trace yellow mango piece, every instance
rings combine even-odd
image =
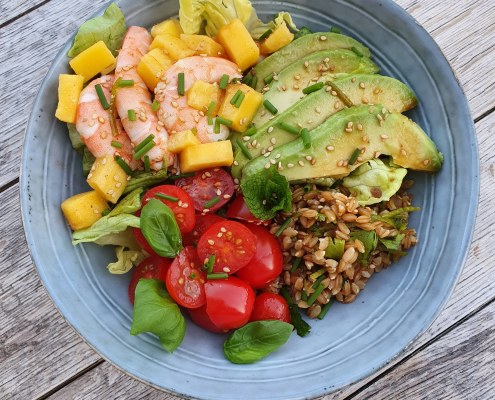
[[[115,204],[124,191],[127,185],[127,179],[128,175],[126,173],[115,160],[111,154],[106,156],[97,158],[94,163],[87,178],[87,183],[102,196],[107,200]]]
[[[226,89],[225,96],[218,112],[218,116],[231,120],[232,124],[231,128],[239,132],[245,132],[263,101],[263,95],[252,88],[244,84],[229,84]],[[229,102],[240,89],[245,96],[239,108],[236,107]]]
[[[206,112],[212,100],[215,104],[215,106],[211,115],[215,116],[218,110],[220,105],[220,101],[221,91],[218,85],[212,84],[202,81],[197,81],[193,84],[187,92],[187,102],[189,106],[198,110]]]
[[[225,57],[226,53],[224,47],[208,36],[204,35],[181,34],[180,39],[190,48],[195,51],[195,55],[205,55],[215,57]]]
[[[84,81],[86,82],[101,72],[106,70],[116,62],[116,59],[103,41],[99,41],[76,56],[69,63],[71,67],[78,75],[82,75],[84,77]]]
[[[186,148],[190,146],[197,145],[201,143],[194,132],[191,130],[184,131],[171,134],[168,140],[167,146],[169,151],[176,154],[182,152]]]
[[[280,49],[288,44],[293,40],[294,36],[289,30],[285,22],[284,22],[279,26],[277,27],[273,33],[269,35],[267,39],[261,44],[261,50],[262,54],[270,54]]]
[[[216,37],[218,41],[225,49],[230,59],[238,65],[241,70],[245,70],[257,63],[260,53],[259,49],[249,32],[240,19],[234,19],[228,24],[221,27],[218,32]]]
[[[142,57],[137,67],[137,72],[151,91],[153,91],[159,82],[164,73],[173,65],[174,61],[159,48],[155,48]]]
[[[228,140],[201,144],[186,147],[180,154],[180,164],[181,172],[192,172],[208,168],[227,166],[231,166],[233,162],[233,152],[231,142]]]
[[[182,28],[179,21],[175,19],[168,19],[157,24],[152,27],[151,32],[151,36],[154,38],[159,35],[164,34],[169,34],[176,37],[180,37],[183,32]]]
[[[108,208],[108,202],[99,193],[93,190],[88,192],[78,194],[69,198],[62,202],[61,207],[63,213],[68,223],[73,230],[78,230],[88,228],[94,223],[102,217],[102,212]]]
[[[194,55],[194,50],[190,49],[186,44],[177,37],[173,36],[169,34],[160,34],[155,37],[150,46],[150,50],[155,48],[159,48],[163,50],[165,54],[169,56],[174,60],[178,60],[189,57]]]
[[[75,123],[77,107],[81,91],[82,91],[84,80],[83,76],[77,75],[61,74],[59,75],[58,98],[58,103],[55,115],[57,119],[69,123]]]

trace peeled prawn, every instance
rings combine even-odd
[[[142,163],[133,159],[133,148],[130,139],[121,126],[117,121],[117,130],[118,134],[114,136],[111,128],[110,115],[111,110],[105,110],[102,106],[96,91],[95,86],[99,84],[108,102],[110,103],[111,91],[114,80],[114,75],[107,75],[96,79],[89,83],[81,92],[77,108],[76,119],[76,128],[89,151],[96,157],[118,154],[133,170],[138,168]],[[119,148],[112,146],[112,141],[120,143],[121,147]]]
[[[224,74],[228,75],[232,79],[241,77],[241,72],[236,64],[223,58],[211,57],[194,56],[179,60],[170,68],[167,71],[155,90],[156,99],[160,102],[160,109],[158,113],[159,120],[163,123],[167,130],[172,133],[196,128],[199,140],[203,143],[226,139],[229,133],[229,129],[221,125],[221,131],[218,135],[213,132],[213,125],[208,125],[208,120],[203,111],[199,111],[189,106],[188,107],[186,96],[178,96],[178,73],[184,73],[186,91],[198,80],[210,83],[218,83]]]
[[[173,156],[167,152],[168,134],[162,123],[159,122],[156,114],[152,108],[151,94],[137,72],[137,66],[141,58],[148,50],[152,38],[146,29],[135,26],[130,26],[125,36],[122,47],[117,58],[116,69],[115,73],[117,78],[134,81],[134,85],[129,87],[121,87],[117,89],[115,102],[117,110],[124,128],[135,147],[150,135],[154,135],[154,147],[147,152],[152,170],[160,170],[163,166],[164,159],[169,166],[173,163]],[[134,109],[136,117],[134,121],[129,120],[128,111]]]

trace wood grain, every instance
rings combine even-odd
[[[8,23],[14,19],[36,8],[48,0],[8,0],[0,2],[0,26]]]

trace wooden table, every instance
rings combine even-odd
[[[39,279],[27,249],[21,224],[19,198],[19,173],[23,134],[34,96],[57,51],[78,26],[108,0],[0,0],[0,172],[0,203],[3,211],[0,226],[0,399],[9,399],[178,399],[150,387],[126,375],[105,361],[86,344],[61,317],[49,298]],[[495,259],[495,196],[495,91],[495,0],[398,0],[399,4],[417,19],[430,33],[446,54],[465,90],[476,126],[481,160],[481,195],[474,239],[460,280],[447,306],[426,333],[406,352],[374,375],[323,399],[495,399],[495,282],[493,266]]]

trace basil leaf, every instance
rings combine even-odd
[[[249,323],[234,331],[224,344],[224,353],[227,359],[236,364],[246,364],[253,363],[262,359],[286,343],[289,338],[294,327],[290,324],[277,320],[267,320],[263,321],[256,321]]]
[[[174,215],[172,211],[167,205],[156,199],[152,199],[142,208],[141,215],[141,229],[144,236],[154,251],[160,256],[170,258],[177,256],[182,248],[182,238]]]
[[[163,182],[168,179],[167,168],[158,171],[148,172],[139,172],[131,178],[126,187],[124,194],[130,193],[132,191],[138,188],[142,188],[156,185]]]
[[[133,214],[141,208],[141,198],[140,196],[143,191],[143,188],[138,188],[130,193],[116,204],[116,205],[108,215],[113,216],[125,213],[128,214]]]
[[[128,214],[121,214],[116,216],[106,216],[101,218],[92,225],[91,227],[77,231],[72,234],[72,244],[75,245],[85,242],[94,242],[108,235],[123,232],[129,227],[133,227],[140,228],[140,218],[134,215]]]
[[[157,335],[161,344],[167,351],[172,352],[179,346],[185,335],[186,324],[178,306],[172,299],[166,290],[165,285],[162,281],[155,279],[140,279],[135,290],[135,299],[133,311],[133,319],[130,334],[135,335],[147,332]]]

